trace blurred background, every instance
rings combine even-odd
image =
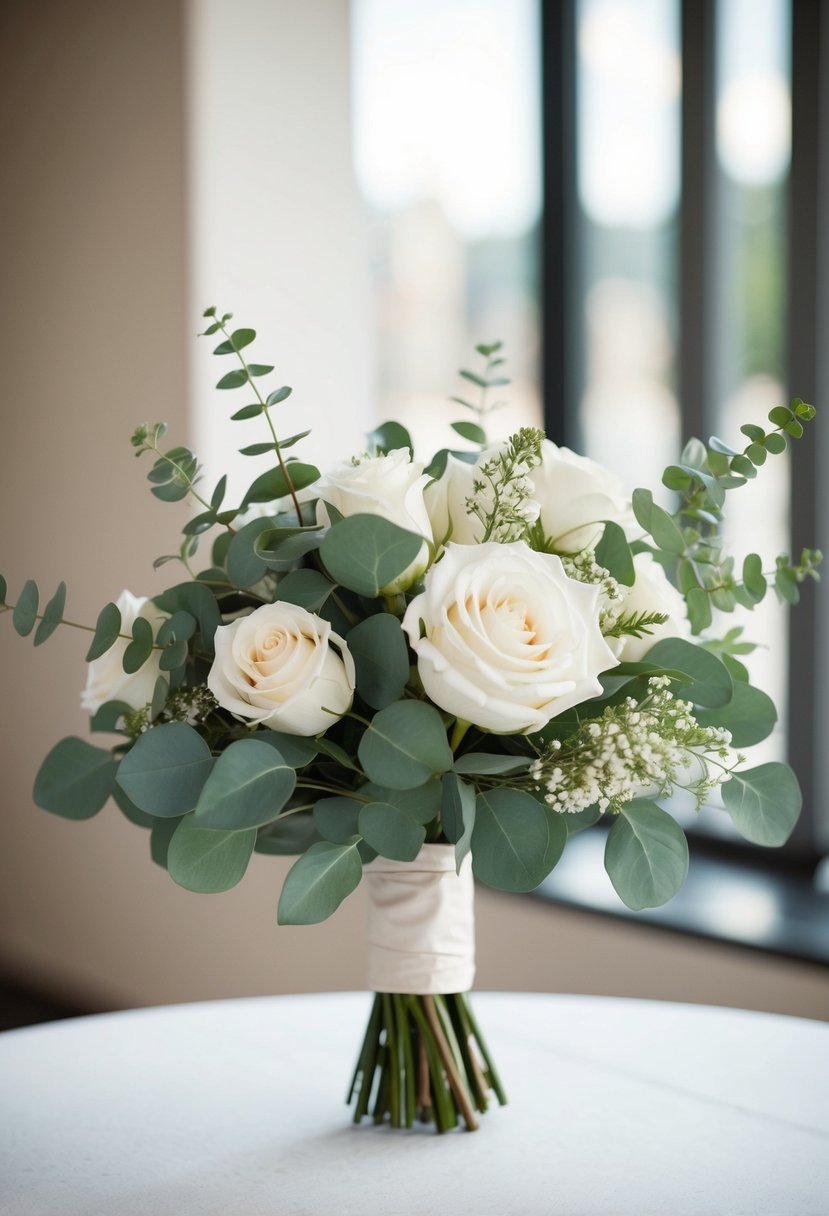
[[[409,424],[422,457],[451,442],[449,398],[475,342],[504,339],[511,382],[497,430],[532,422],[618,471],[629,487],[654,483],[690,433],[737,441],[739,426],[796,394],[822,407],[811,438],[734,498],[729,538],[736,555],[826,544],[829,377],[829,5],[822,0],[316,0],[73,0],[5,0],[0,58],[3,418],[0,564],[12,599],[29,576],[48,594],[66,578],[69,617],[87,623],[124,588],[151,596],[175,578],[151,560],[174,547],[187,509],[154,501],[127,441],[138,422],[168,421],[172,439],[193,444],[214,480],[230,464],[237,485],[259,469],[240,458],[207,344],[196,339],[203,307],[213,303],[259,331],[257,352],[295,392],[285,409],[288,430],[314,429],[306,448],[321,467],[363,447],[363,433],[390,416]],[[243,884],[220,897],[188,894],[150,862],[147,838],[111,805],[90,822],[69,823],[33,807],[30,787],[43,755],[64,734],[87,734],[79,703],[86,635],[66,629],[37,651],[0,621],[2,780],[0,791],[0,1024],[8,1026],[79,1012],[251,994],[363,988],[362,892],[321,927],[277,928],[274,910],[289,860],[255,855]],[[694,820],[690,882],[668,909],[635,915],[621,908],[601,867],[601,836],[580,836],[539,894],[515,897],[478,888],[478,988],[600,993],[725,1004],[829,1019],[829,820],[827,591],[808,588],[794,617],[771,601],[747,623],[753,676],[784,711],[761,758],[791,758],[805,791],[804,817],[789,845],[773,854],[738,843],[715,808]]]

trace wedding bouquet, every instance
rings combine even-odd
[[[151,855],[179,885],[196,892],[223,892],[241,881],[253,852],[299,855],[280,892],[278,922],[295,925],[322,922],[367,876],[369,903],[370,986],[377,994],[352,1086],[356,1116],[410,1126],[420,1116],[444,1131],[505,1097],[466,995],[474,975],[472,877],[503,891],[530,892],[552,871],[572,834],[599,823],[606,831],[605,866],[619,897],[634,910],[663,904],[683,885],[689,863],[686,839],[669,806],[675,789],[691,790],[699,805],[716,789],[738,832],[759,845],[781,845],[798,817],[800,796],[795,774],[781,762],[748,767],[741,751],[767,736],[776,721],[773,702],[750,682],[740,657],[752,648],[738,628],[721,629],[722,614],[759,604],[770,585],[783,601],[796,602],[799,582],[816,575],[819,553],[765,562],[752,552],[738,570],[719,539],[725,499],[802,433],[815,409],[799,400],[770,411],[768,429],[748,423],[743,450],[692,439],[662,478],[671,510],[641,488],[627,501],[611,473],[529,428],[491,445],[485,431],[492,390],[507,384],[499,342],[476,347],[482,369],[460,373],[479,400],[453,398],[470,416],[452,426],[467,450],[439,452],[427,467],[415,461],[408,432],[392,421],[369,434],[367,450],[325,474],[292,454],[309,432],[279,437],[279,407],[292,390],[259,387],[272,367],[247,361],[254,330],[235,329],[211,307],[205,333],[222,337],[213,353],[233,363],[216,388],[247,391],[249,399],[232,418],[263,423],[265,438],[240,451],[274,458],[236,505],[226,506],[226,477],[206,497],[195,454],[181,446],[164,449],[165,424],[139,426],[131,444],[154,462],[147,476],[157,499],[197,503],[177,552],[155,562],[181,566],[182,579],[150,599],[125,593],[103,608],[94,627],[82,704],[91,714],[91,730],[116,737],[104,747],[71,737],[53,747],[36,777],[34,796],[39,807],[76,820],[91,817],[112,797],[129,820],[150,830]],[[64,619],[64,584],[40,612],[39,588],[29,580],[12,606],[0,579],[0,602],[19,633],[41,644]],[[214,535],[206,563],[198,560],[207,533]]]

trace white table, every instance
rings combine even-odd
[[[510,1097],[510,1105],[487,1112],[479,1132],[449,1134],[352,1125],[343,1098],[371,998],[348,994],[222,1001],[83,1018],[0,1035],[0,1211],[5,1216],[429,1216],[660,1216],[825,1215],[829,1210],[829,1024],[740,1011],[614,999],[511,994],[477,995],[474,1003]]]

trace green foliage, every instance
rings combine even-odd
[[[701,726],[719,726],[730,730],[732,746],[738,749],[746,748],[755,745],[769,736],[777,721],[777,711],[771,698],[764,692],[743,681],[734,681],[732,697],[723,708],[707,710],[698,709],[695,713],[696,719]]]
[[[66,584],[61,582],[56,591],[45,607],[34,638],[34,645],[39,646],[48,639],[62,621],[65,607],[66,595]]]
[[[454,772],[445,774],[441,780],[442,793],[441,820],[444,834],[449,842],[455,845],[456,870],[460,872],[460,867],[465,857],[470,851],[475,823],[476,805],[476,792],[473,786],[463,781]]]
[[[424,543],[424,537],[403,529],[380,516],[357,514],[340,520],[329,529],[321,546],[320,555],[327,572],[334,581],[363,596],[376,597],[404,573],[418,555]]]
[[[164,817],[180,816],[194,809],[213,765],[210,750],[198,731],[185,723],[169,723],[152,728],[140,736],[118,766],[117,782],[133,803],[148,814]]]
[[[390,421],[382,424],[366,435],[368,450],[377,454],[386,454],[394,450],[406,448],[413,452],[413,444],[408,430],[398,422]]]
[[[313,808],[313,817],[316,828],[320,835],[332,843],[345,844],[360,834],[358,821],[361,810],[366,804],[353,798],[337,796],[319,799]]]
[[[686,881],[689,859],[687,842],[682,830],[673,818],[654,802],[646,799],[637,799],[624,805],[608,835],[605,850],[605,867],[616,892],[625,904],[634,911],[660,906],[672,898]]]
[[[268,470],[256,478],[245,494],[241,506],[242,510],[255,503],[269,503],[289,496],[291,492],[303,489],[317,481],[321,475],[319,469],[312,465],[306,464],[294,459],[288,459],[283,467],[278,467]]]
[[[692,678],[688,684],[682,684],[674,689],[675,695],[696,705],[708,708],[719,708],[729,703],[733,695],[733,682],[727,668],[716,656],[699,646],[679,638],[660,639],[647,653],[647,662],[686,673]]]
[[[472,841],[473,868],[476,878],[495,888],[516,892],[527,892],[537,887],[557,863],[563,851],[567,834],[560,817],[528,793],[508,788],[498,788],[480,793],[477,798]]]
[[[434,778],[416,788],[401,790],[382,786],[372,782],[366,783],[359,788],[357,795],[366,801],[388,803],[404,812],[425,825],[436,819],[441,810],[441,779]]]
[[[456,759],[453,766],[453,771],[458,774],[470,774],[486,776],[514,774],[525,771],[529,766],[530,761],[524,757],[520,756],[485,753],[474,753],[470,752]]]
[[[36,777],[33,796],[36,804],[43,809],[66,818],[78,820],[90,818],[99,812],[112,792],[118,766],[110,751],[95,747],[77,737],[69,737],[58,743],[49,753],[43,762]]]
[[[39,604],[39,590],[35,581],[30,579],[26,581],[13,611],[12,622],[16,631],[20,636],[25,637],[30,633],[36,623]]]
[[[359,832],[372,848],[382,856],[402,861],[412,861],[417,855],[425,839],[425,827],[418,820],[396,805],[384,802],[373,802],[363,806],[359,813],[358,822]]]
[[[193,815],[188,814],[181,819],[171,837],[167,850],[166,863],[169,874],[178,885],[197,893],[219,893],[230,889],[240,882],[246,871],[256,840],[256,831],[218,831],[200,827]]]
[[[197,623],[198,632],[195,641],[196,647],[208,657],[212,657],[215,630],[222,622],[221,613],[215,597],[207,587],[199,582],[194,581],[176,585],[155,596],[153,601],[161,610],[174,616],[179,613],[188,613]],[[175,639],[183,639],[185,635],[174,628]]]
[[[400,699],[409,678],[409,657],[407,644],[399,620],[390,614],[378,614],[368,617],[349,631],[346,641],[355,663],[357,692],[372,708],[381,709]]]
[[[356,842],[348,844],[336,844],[325,841],[313,845],[297,861],[289,872],[284,883],[278,906],[278,924],[314,924],[325,920],[358,885],[362,875],[362,864]]]
[[[298,855],[304,853],[311,845],[319,842],[321,837],[317,830],[312,816],[307,812],[292,813],[284,815],[258,831],[255,851],[270,855]]]
[[[318,746],[315,739],[292,735],[268,728],[264,728],[251,736],[257,741],[276,748],[284,761],[294,769],[299,769],[304,767],[312,761],[317,754]]]
[[[116,605],[110,602],[104,606],[97,619],[93,638],[86,655],[86,662],[90,663],[110,649],[120,634],[122,620],[120,611]]]
[[[607,570],[611,577],[624,586],[633,586],[635,575],[632,553],[623,529],[614,521],[605,521],[603,531],[595,550],[595,556],[597,564]]]
[[[440,715],[433,706],[419,701],[399,701],[381,710],[374,716],[359,745],[358,756],[365,772],[372,782],[394,789],[412,789],[425,784],[432,776],[448,771],[452,767],[453,757]]]
[[[733,773],[730,779],[722,787],[723,803],[736,828],[748,840],[761,846],[776,847],[785,843],[792,831],[801,810],[802,798],[797,778],[789,766],[778,762],[768,762],[754,768]]]
[[[200,793],[195,812],[195,823],[201,827],[234,831],[261,826],[275,819],[293,793],[296,782],[295,770],[285,762],[277,749],[255,739],[243,739],[232,743],[217,759]]]
[[[318,613],[336,586],[320,572],[312,569],[300,569],[290,572],[278,582],[278,597],[280,601],[296,604],[311,612]]]
[[[125,649],[122,661],[122,666],[125,673],[132,674],[138,671],[150,656],[153,650],[154,640],[152,627],[147,619],[139,616],[134,620],[132,628],[132,640]]]

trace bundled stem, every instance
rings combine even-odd
[[[388,1118],[392,1126],[413,1128],[415,1121],[434,1123],[439,1134],[463,1124],[468,1131],[478,1129],[477,1114],[487,1110],[491,1090],[500,1104],[506,1104],[505,1094],[471,1010],[467,994],[421,995],[377,993],[346,1102],[355,1102],[354,1123],[358,1123],[369,1113],[377,1125]]]

